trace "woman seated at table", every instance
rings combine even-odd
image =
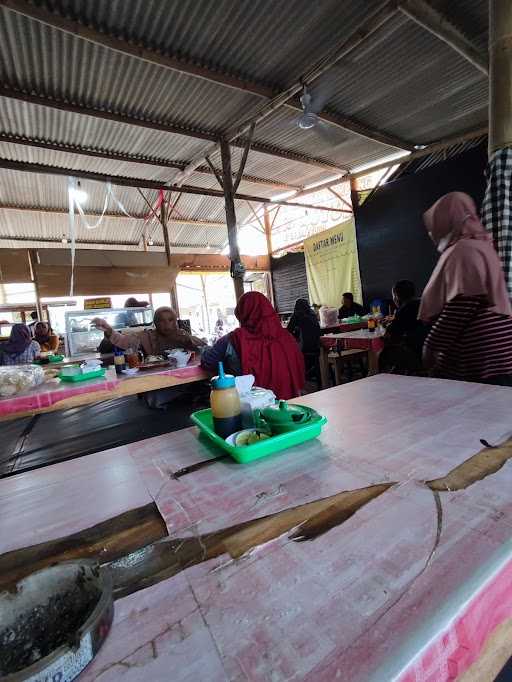
[[[316,315],[309,303],[306,299],[298,299],[295,304],[294,312],[287,325],[287,330],[296,338],[304,357],[307,375],[311,372],[315,371],[317,375],[319,374],[318,363],[320,348],[320,343],[321,329]]]
[[[205,345],[204,341],[187,333],[178,327],[176,313],[169,307],[160,307],[155,312],[153,320],[156,329],[147,329],[135,332],[119,332],[115,330],[103,319],[95,318],[92,322],[97,328],[104,331],[105,337],[112,345],[125,350],[130,348],[134,350],[142,350],[144,356],[161,356],[165,351],[180,348],[187,350],[194,351]]]
[[[418,319],[419,301],[416,297],[414,283],[408,280],[399,280],[392,289],[392,295],[396,310],[394,317],[389,321],[383,339],[385,346],[379,358],[379,371],[391,373],[410,374],[418,374],[422,372],[422,349],[429,328]]]
[[[59,338],[53,331],[49,323],[43,322],[39,322],[35,325],[34,332],[34,340],[39,344],[41,352],[49,352],[54,353],[58,350],[59,344]]]
[[[9,340],[0,344],[0,365],[14,365],[29,364],[40,355],[40,347],[38,343],[32,339],[30,331],[26,325],[22,324],[14,324],[12,327]]]
[[[506,385],[512,386],[512,309],[501,264],[490,237],[479,220],[475,204],[471,197],[461,192],[452,192],[439,199],[424,215],[425,225],[441,256],[423,294],[419,311],[420,319],[434,323],[424,345],[424,364],[438,377]]]
[[[219,361],[223,361],[227,371],[237,375],[255,375],[255,385],[272,390],[279,399],[289,399],[300,395],[305,383],[305,375],[304,360],[298,344],[290,333],[282,327],[279,317],[266,297],[258,292],[248,292],[241,297],[235,310],[235,314],[240,323],[240,327],[219,339],[213,347],[205,349],[202,355],[202,367],[216,373]]]

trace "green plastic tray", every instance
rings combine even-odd
[[[64,355],[50,355],[52,356],[48,356],[48,359],[49,363],[60,363],[64,358]],[[32,364],[37,364],[39,365],[48,364],[48,363],[44,363],[40,360],[34,360]]]
[[[273,436],[266,440],[251,445],[238,447],[229,444],[214,432],[211,409],[204,409],[191,414],[191,419],[205,436],[235,459],[238,463],[247,463],[302,443],[319,436],[323,427],[327,422],[327,417],[319,417],[299,429],[283,434]]]
[[[63,376],[60,372],[59,377],[62,381],[67,382],[79,382],[91,379],[102,377],[105,375],[105,369],[100,367],[101,368],[85,373],[74,375]]]

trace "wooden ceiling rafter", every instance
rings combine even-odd
[[[9,204],[0,204],[0,211],[3,210],[23,212],[34,212],[63,215],[68,215],[68,211],[61,208],[47,207],[40,207],[24,206]],[[188,225],[194,225],[208,227],[225,227],[225,222],[195,219],[191,218],[173,217],[169,219],[169,223]],[[104,213],[97,211],[89,211],[84,209],[84,215],[87,217],[99,217],[103,215],[107,218],[118,219],[127,221],[132,220],[138,220],[142,221],[147,220],[147,215],[139,214],[132,215],[130,217],[120,213]]]
[[[83,147],[79,145],[69,145],[47,140],[36,139],[0,132],[0,142],[14,144],[55,151],[129,163],[148,165],[176,170],[182,170],[187,163],[183,162],[134,155],[129,154]],[[301,190],[300,186],[275,181],[250,175],[242,174],[242,182],[272,187],[276,189],[291,190]],[[205,167],[197,167],[196,172],[200,174],[212,175],[212,169]]]
[[[482,52],[451,20],[425,0],[399,0],[398,9],[411,20],[444,42],[485,75],[489,75],[489,64],[488,55]]]
[[[70,176],[98,182],[110,182],[114,185],[133,188],[150,189],[179,192],[186,194],[224,198],[224,191],[188,185],[172,185],[162,182],[123,176],[113,176],[95,172],[64,168],[57,166],[16,161],[0,158],[0,169],[12,170],[16,171],[50,175]],[[291,207],[343,213],[348,211],[337,208],[325,206],[282,201],[265,197],[261,197],[240,193],[236,193],[233,198],[243,201],[252,201],[258,203],[279,205]]]
[[[165,54],[155,49],[128,41],[47,9],[24,0],[0,0],[0,6],[64,32],[106,48],[160,67],[198,78],[240,91],[272,100],[276,97],[277,91],[267,85],[231,74],[170,54]],[[381,143],[408,149],[407,143],[385,132],[373,129],[356,120],[338,113],[325,111],[318,114],[320,118],[333,125]],[[385,0],[376,14],[384,12],[390,17],[397,11],[396,0]],[[301,99],[293,94],[283,105],[289,108],[302,111]],[[366,20],[351,35],[364,37]]]

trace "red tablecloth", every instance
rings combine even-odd
[[[383,349],[384,344],[382,334],[378,332],[372,333],[362,329],[362,330],[345,333],[329,335],[320,338],[321,344],[324,348],[329,349],[335,348],[338,344],[345,349],[358,349],[370,351],[379,352]]]

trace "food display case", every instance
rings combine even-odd
[[[66,331],[65,340],[67,355],[72,357],[95,353],[103,337],[103,332],[93,327],[92,320],[99,317],[106,320],[111,327],[119,331],[132,329],[139,330],[152,326],[153,312],[152,307],[136,307],[132,308],[106,309],[95,309],[65,312]]]

